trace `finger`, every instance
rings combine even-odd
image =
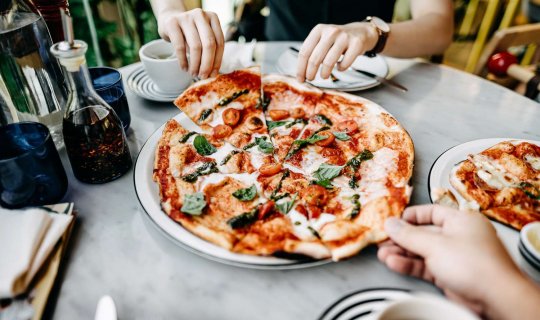
[[[300,50],[298,55],[297,68],[297,79],[302,82],[305,81],[306,72],[307,68],[308,60],[320,39],[321,35],[321,26],[316,26],[310,33],[304,42]]]
[[[382,262],[385,262],[388,257],[392,255],[401,255],[406,256],[406,251],[402,248],[396,245],[384,245],[384,246],[378,248],[377,255],[378,259]]]
[[[346,51],[343,55],[343,59],[338,64],[338,70],[343,71],[347,69],[352,66],[352,65],[358,56],[365,52],[363,45],[363,44],[359,38],[353,38],[349,41],[349,45]]]
[[[319,68],[331,47],[332,47],[336,39],[336,35],[331,35],[322,38],[316,46],[308,60],[306,72],[306,79],[310,80],[310,81],[314,79],[319,69]]]
[[[188,63],[186,53],[186,46],[184,37],[182,31],[177,23],[175,23],[174,26],[171,26],[169,34],[169,39],[173,46],[181,69],[187,72],[188,68]]]
[[[443,236],[439,232],[435,232],[431,229],[418,226],[411,225],[400,219],[391,217],[385,221],[385,230],[393,241],[401,247],[423,257],[429,256],[432,251],[438,247],[440,248],[440,244],[443,240]]]
[[[454,216],[457,210],[452,209],[444,207],[437,205],[422,205],[409,207],[404,211],[402,218],[410,223],[419,225],[424,224],[432,224],[438,226],[443,226],[444,223],[449,217]]]
[[[401,255],[391,255],[387,258],[386,263],[387,267],[396,272],[407,275],[423,279],[430,282],[433,280],[431,274],[427,270],[423,259],[405,257]]]
[[[218,16],[213,12],[209,14],[210,18],[210,24],[215,36],[216,44],[217,47],[214,59],[214,62],[211,73],[211,76],[214,77],[218,74],[221,66],[224,49],[224,37],[219,20]]]
[[[209,76],[212,71],[214,64],[214,60],[217,46],[214,32],[210,25],[209,20],[202,11],[197,11],[195,14],[195,24],[197,28],[201,42],[202,48],[202,53],[200,66],[198,75],[201,79],[205,79]]]
[[[327,79],[343,53],[347,48],[347,35],[339,36],[336,41],[332,46],[325,57],[322,63],[321,76],[323,79]]]
[[[202,50],[202,46],[200,38],[194,21],[190,19],[185,19],[182,23],[182,30],[183,30],[187,45],[189,49],[189,71],[193,77],[198,76],[200,66]]]

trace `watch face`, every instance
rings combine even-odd
[[[371,22],[379,29],[383,32],[387,33],[390,32],[390,26],[383,20],[377,17],[371,17]]]

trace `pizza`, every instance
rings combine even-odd
[[[472,154],[465,160],[455,166],[452,170],[450,176],[450,183],[467,202],[466,206],[471,209],[476,210],[495,220],[519,230],[528,223],[540,220],[540,146],[529,142],[513,140],[499,143],[477,154]]]
[[[237,253],[251,255],[340,260],[354,255],[367,245],[385,240],[384,221],[389,217],[400,216],[410,198],[411,190],[409,183],[413,171],[414,148],[410,137],[397,120],[381,107],[366,99],[333,91],[324,91],[279,75],[261,75],[258,68],[248,68],[196,83],[175,100],[176,106],[201,128],[198,132],[187,130],[174,119],[167,122],[156,149],[153,179],[158,184],[162,209],[169,217],[200,238]]]

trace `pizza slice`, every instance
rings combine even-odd
[[[261,76],[259,67],[252,67],[197,82],[181,94],[174,103],[181,110],[196,124],[200,126],[204,133],[212,135],[214,139],[226,141],[237,148],[241,148],[250,143],[253,135],[267,133],[261,101]]]
[[[506,141],[497,144],[477,154],[473,154],[453,168],[450,175],[450,183],[467,202],[467,207],[481,212],[493,219],[519,230],[528,223],[540,220],[540,147],[528,142]]]
[[[277,75],[267,75],[262,78],[266,122],[270,136],[276,147],[276,155],[279,161],[284,159],[292,145],[293,141],[298,138],[313,113],[315,107],[323,93],[318,89],[305,84],[300,83],[294,79],[289,77]]]

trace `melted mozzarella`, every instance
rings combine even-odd
[[[197,189],[203,191],[208,185],[213,184],[217,184],[223,181],[227,177],[229,177],[239,181],[247,187],[255,184],[260,192],[261,188],[257,182],[258,173],[255,172],[251,174],[246,173],[238,174],[232,174],[214,173],[199,178],[198,183],[199,185]]]
[[[332,180],[332,184],[340,189],[338,196],[339,200],[351,199],[353,195],[357,193],[356,191],[351,188],[350,188],[349,184],[350,178],[349,178],[345,176],[338,176]]]
[[[494,160],[486,156],[477,154],[470,157],[470,159],[477,168],[477,173],[478,177],[491,187],[497,189],[502,189],[506,187],[512,187],[518,184],[519,180],[517,178],[507,174],[505,168]]]
[[[530,156],[532,155],[526,155],[524,158],[531,166],[534,170],[540,170],[540,157]]]
[[[313,219],[310,221],[312,228],[316,230],[316,231],[320,231],[325,224],[335,221],[336,219],[335,215],[326,213],[322,213],[319,218],[315,219]]]
[[[307,218],[303,215],[294,209],[292,209],[287,215],[291,222],[293,230],[294,235],[298,237],[299,239],[304,240],[312,240],[316,239],[313,233],[310,229],[310,224]]]
[[[268,155],[257,149],[259,148],[255,147],[248,151],[250,155],[250,160],[252,165],[255,169],[259,169],[264,163],[264,158]]]
[[[204,110],[209,108],[213,109],[216,104],[220,101],[220,97],[217,93],[213,91],[208,91],[204,96],[200,97],[200,101],[192,103],[189,106],[190,111],[195,115],[199,114]]]
[[[311,177],[314,172],[324,163],[328,160],[316,152],[313,148],[309,147],[308,147],[305,152],[302,161],[302,165],[301,169],[303,170],[305,174]]]
[[[226,170],[226,165],[220,165],[224,158],[232,152],[230,151],[236,150],[236,148],[229,143],[227,142],[213,154],[208,156],[211,158],[215,160],[218,166],[218,167],[222,172]]]
[[[358,190],[360,195],[360,202],[362,206],[374,199],[388,195],[388,191],[386,187],[387,178],[390,173],[397,171],[398,152],[394,150],[384,147],[373,153],[373,158],[362,163],[361,165],[360,172],[361,178],[358,184],[359,184]]]

